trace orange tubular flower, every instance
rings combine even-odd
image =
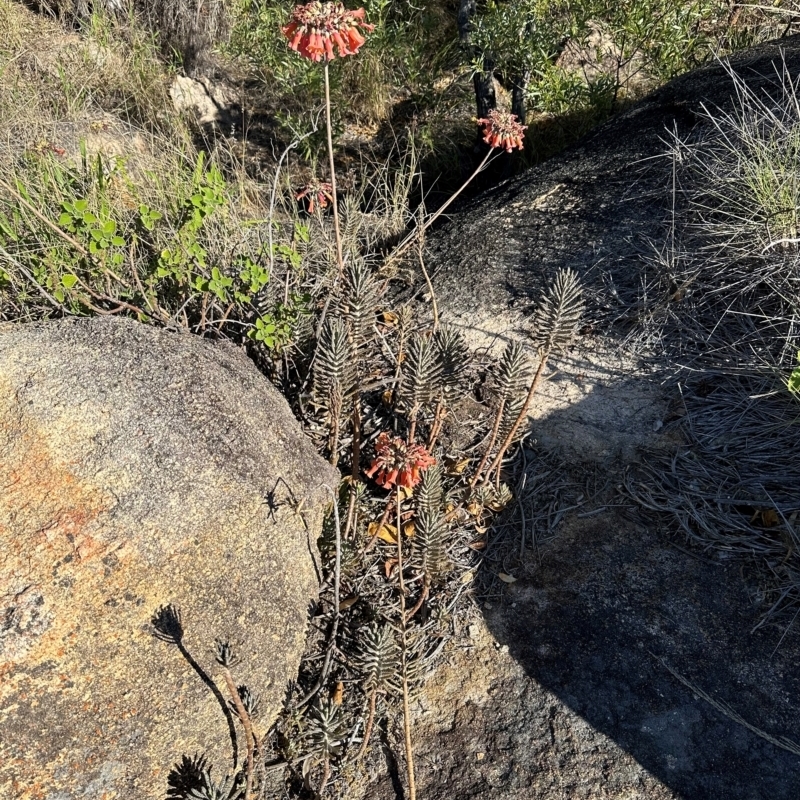
[[[333,189],[331,184],[327,182],[322,182],[312,181],[300,190],[295,196],[295,200],[307,199],[307,207],[308,213],[313,214],[318,204],[320,209],[325,209],[333,199]]]
[[[299,5],[294,8],[290,21],[282,30],[288,41],[289,47],[304,57],[316,62],[333,60],[336,56],[343,57],[356,54],[359,49],[366,41],[359,28],[371,33],[375,26],[364,21],[365,12],[363,8],[352,11],[347,10],[341,2],[311,2],[304,5]]]
[[[494,109],[488,113],[488,118],[477,119],[478,123],[483,126],[483,140],[493,148],[505,148],[506,152],[510,152],[515,148],[523,149],[523,137],[527,126],[520,124],[516,115]]]
[[[408,445],[404,440],[398,437],[391,438],[388,433],[384,432],[378,436],[376,444],[376,456],[370,468],[366,473],[368,477],[373,477],[377,471],[376,483],[384,488],[391,489],[395,484],[411,489],[420,481],[422,471],[437,463],[424,446],[417,444]]]

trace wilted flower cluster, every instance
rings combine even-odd
[[[477,122],[483,126],[483,140],[493,148],[505,148],[508,153],[515,148],[523,149],[523,143],[524,131],[528,128],[520,123],[516,115],[493,108],[488,114],[487,118],[478,119]]]
[[[390,488],[396,484],[411,489],[420,481],[422,471],[435,464],[435,460],[423,445],[417,444],[408,444],[402,439],[398,437],[390,437],[388,433],[382,432],[378,437],[376,444],[376,457],[367,473],[367,477],[373,477],[377,473],[375,479],[378,484],[385,488]]]
[[[290,47],[304,57],[316,62],[333,60],[336,56],[334,47],[338,48],[338,56],[343,57],[356,54],[366,40],[359,29],[370,33],[375,27],[364,21],[365,12],[363,8],[351,11],[346,9],[341,2],[312,2],[294,7],[289,23],[281,29],[289,42]]]
[[[295,196],[295,200],[307,199],[307,209],[309,213],[313,214],[318,204],[320,209],[325,209],[333,199],[333,189],[331,184],[327,182],[311,181],[298,192]]]

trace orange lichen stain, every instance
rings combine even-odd
[[[57,442],[50,443],[46,434],[30,421],[10,413],[15,420],[13,428],[9,423],[0,421],[0,439],[9,442],[0,459],[0,483],[4,488],[0,502],[0,532],[5,548],[4,561],[42,547],[57,557],[64,553],[66,543],[72,544],[79,555],[88,557],[100,550],[85,529],[113,505],[113,499],[103,490],[80,478],[74,473],[74,467],[56,455]]]
[[[22,785],[18,779],[13,779],[12,784],[15,791],[15,795],[22,800],[44,800],[51,792],[44,787],[38,782],[33,785]]]
[[[78,467],[59,455],[58,436],[34,423],[11,401],[10,411],[5,408],[8,398],[0,384],[0,477],[0,496],[0,586],[9,586],[12,597],[25,587],[34,587],[45,598],[45,609],[54,616],[51,625],[38,636],[22,659],[29,665],[50,660],[62,662],[67,655],[78,623],[74,616],[62,615],[60,611],[71,584],[58,583],[79,565],[103,557],[117,543],[104,541],[104,527],[99,517],[113,508],[115,501],[112,494],[77,474]],[[15,663],[0,658],[0,678],[12,671]]]

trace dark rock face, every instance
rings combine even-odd
[[[642,255],[649,251],[648,240],[662,244],[671,206],[671,166],[666,144],[673,132],[686,137],[698,123],[701,106],[730,108],[735,89],[724,67],[713,64],[676,79],[617,116],[562,154],[480,195],[451,216],[451,220],[430,233],[427,240],[431,253],[429,265],[441,307],[466,321],[473,315],[477,321],[527,308],[558,267],[573,267],[592,288],[603,289],[602,298],[613,318],[615,296],[620,298],[619,311],[638,291]],[[800,69],[800,37],[795,35],[730,58],[730,66],[756,89],[776,87],[776,71],[784,57],[790,75]]]
[[[519,578],[484,610],[485,624],[455,625],[460,648],[419,700],[415,734],[419,793],[428,798],[671,800],[795,800],[800,791],[800,687],[796,666],[800,655],[800,633],[791,615],[759,630],[759,579],[730,559],[687,551],[619,489],[633,454],[679,443],[658,441],[664,398],[660,389],[640,388],[646,379],[623,359],[614,361],[632,327],[645,254],[666,243],[671,201],[671,166],[664,141],[672,130],[687,136],[697,127],[700,106],[731,108],[732,83],[722,67],[711,66],[674,81],[607,124],[567,153],[479,197],[429,237],[434,286],[445,316],[484,343],[526,335],[525,310],[558,267],[577,269],[594,298],[589,315],[599,334],[584,337],[558,366],[552,385],[566,397],[560,405],[546,396],[531,425],[539,447],[561,451],[564,475],[586,477],[583,461],[593,459],[610,489],[569,515],[523,564],[516,560],[519,533],[509,521],[499,553],[486,561]],[[774,42],[731,59],[732,67],[759,91],[773,86],[782,56],[792,76],[800,70],[800,37]],[[390,778],[384,778],[367,796],[391,798]],[[641,417],[624,412],[631,392],[638,392]],[[788,750],[751,731],[747,724],[784,743]],[[618,412],[616,422],[596,400],[597,388],[607,408]],[[588,373],[589,385],[579,392],[581,372]]]
[[[691,556],[670,544],[662,534],[611,509],[565,524],[554,541],[542,549],[542,561],[513,571],[520,577],[503,599],[484,611],[487,627],[472,622],[470,634],[420,698],[414,731],[419,795],[436,800],[449,798],[515,800],[598,800],[795,800],[800,782],[800,756],[771,744],[685,686],[669,669],[749,724],[774,737],[788,737],[800,748],[800,681],[795,666],[800,655],[800,639],[795,631],[782,638],[785,628],[752,631],[753,606],[737,566]],[[388,800],[396,796],[387,777],[364,796]]]
[[[0,726],[4,756],[0,764],[0,795],[22,799],[48,797],[163,797],[168,770],[181,755],[205,751],[221,769],[230,769],[235,722],[225,705],[225,690],[212,654],[215,639],[230,640],[238,659],[233,676],[260,697],[262,727],[271,723],[297,670],[304,644],[307,609],[318,587],[316,542],[328,493],[324,485],[337,486],[338,475],[306,441],[286,402],[239,350],[121,320],[97,319],[2,327],[0,335],[0,637]],[[160,613],[160,638],[154,636],[153,615],[172,603],[181,619]]]
[[[525,339],[530,329],[529,310],[560,267],[576,269],[587,289],[587,326],[570,352],[547,368],[551,379],[543,385],[532,413],[532,434],[545,448],[562,452],[566,457],[608,463],[618,457],[633,461],[637,450],[650,447],[666,403],[659,388],[648,384],[646,372],[625,342],[637,323],[643,272],[653,273],[655,253],[666,249],[672,204],[672,167],[667,144],[674,133],[686,138],[701,124],[698,114],[702,106],[730,108],[734,87],[723,66],[705,67],[671,82],[615,118],[563,154],[484,193],[451,215],[451,220],[430,233],[428,266],[443,317],[460,328],[472,345],[494,347],[493,353],[509,338]],[[800,38],[791,37],[731,58],[731,66],[755,88],[774,89],[782,55],[791,75],[800,68]]]

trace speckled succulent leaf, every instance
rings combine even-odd
[[[559,270],[553,283],[544,293],[536,309],[534,317],[535,328],[533,339],[542,350],[548,351],[564,349],[574,337],[584,309],[581,285],[577,275],[573,270],[567,268]]]

